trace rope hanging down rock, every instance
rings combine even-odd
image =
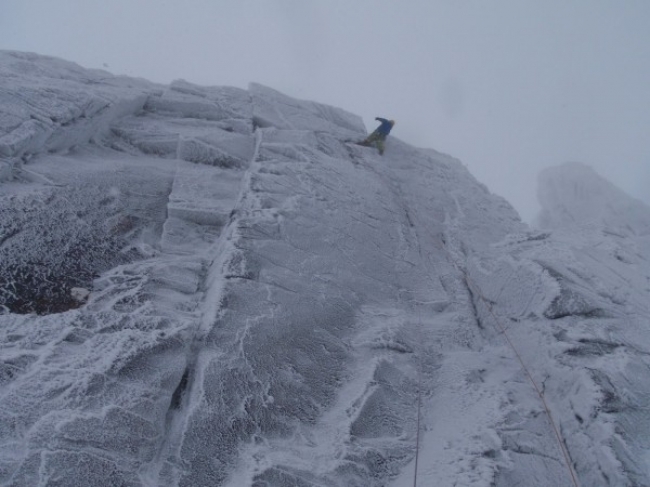
[[[458,264],[443,242],[442,246],[449,260],[459,273],[463,275],[467,285],[471,290],[483,303],[493,319],[493,325],[496,331],[503,335],[508,345],[512,350],[516,357],[525,375],[532,385],[542,404],[553,431],[559,448],[561,452],[572,482],[573,487],[579,487],[577,476],[575,472],[564,440],[554,420],[549,407],[541,390],[532,376],[521,355],[508,335],[505,328],[494,311],[490,301],[483,294],[480,288],[468,275],[465,269],[462,269]]]

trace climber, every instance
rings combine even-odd
[[[379,117],[374,118],[381,123],[379,127],[372,132],[366,139],[358,143],[364,146],[370,146],[375,144],[381,156],[384,152],[384,143],[386,138],[395,124],[395,120],[389,120]]]

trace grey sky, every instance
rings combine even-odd
[[[480,181],[513,203],[527,221],[537,210],[535,192],[536,176],[541,168],[567,161],[584,161],[633,196],[650,204],[650,27],[650,1],[554,0],[473,0],[228,0],[2,0],[0,4],[0,49],[24,50],[61,57],[80,64],[166,83],[179,77],[202,85],[233,85],[245,88],[250,81],[260,82],[293,96],[336,105],[363,116],[369,131],[375,128],[375,115],[397,119],[394,135],[417,146],[433,148],[460,158]]]

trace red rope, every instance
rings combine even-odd
[[[416,441],[416,452],[415,459],[414,474],[413,487],[416,487],[417,483],[418,467],[419,454],[420,438],[420,429],[421,407],[422,374],[421,361],[419,354],[418,355],[418,389],[417,412],[417,418]]]
[[[506,332],[505,328],[495,314],[490,303],[483,295],[479,287],[471,281],[464,271],[464,274],[468,284],[472,285],[480,298],[486,306],[500,332],[504,337],[516,356],[522,369],[529,380],[540,399],[553,430],[559,447],[562,453],[574,487],[579,487],[576,474],[571,463],[569,454],[562,436],[553,418],[549,407],[542,392],[536,382],[533,378],[523,359]]]
[[[570,474],[571,480],[574,487],[579,487],[576,474],[571,463],[570,457],[565,445],[563,438],[554,420],[549,407],[542,392],[533,378],[522,357],[506,332],[505,328],[495,314],[490,303],[485,297],[481,291],[480,287],[473,282],[468,276],[466,271],[461,269],[443,242],[443,248],[454,266],[465,278],[467,285],[473,287],[476,293],[486,306],[494,321],[495,327],[505,338],[508,344],[513,351],[521,367],[540,399],[555,435],[559,448],[562,453],[567,468]]]

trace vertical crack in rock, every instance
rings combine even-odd
[[[189,367],[185,369],[185,370],[178,385],[174,391],[171,399],[170,404],[167,415],[168,418],[167,423],[169,423],[169,417],[173,412],[173,411],[181,409],[181,405],[186,391],[190,382],[191,371]]]
[[[236,215],[240,213],[240,207],[247,199],[247,188],[250,178],[250,169],[257,155],[257,146],[248,165],[249,169],[239,179],[239,190],[235,192],[232,188],[228,191],[237,195],[229,209],[220,209],[224,214],[224,225],[220,227],[220,232],[212,244],[210,253],[215,252],[210,258],[213,273],[208,269],[202,273],[198,289],[203,295],[204,302],[214,303],[206,307],[200,315],[187,345],[187,361],[182,375],[171,396],[165,416],[164,432],[155,458],[143,471],[141,477],[153,485],[168,487],[179,485],[183,476],[188,474],[188,463],[182,456],[186,432],[192,411],[193,398],[201,394],[194,389],[202,387],[196,381],[196,377],[202,374],[198,371],[201,356],[208,357],[209,353],[206,349],[206,341],[212,327],[216,326],[217,317],[225,305],[222,298],[223,289],[220,281],[228,279],[232,270],[241,268],[241,254],[235,251],[234,244],[230,242],[232,229],[238,227],[239,221]],[[180,217],[188,218],[192,220],[196,218],[189,209],[184,212],[174,212]]]
[[[462,278],[468,295],[468,303],[471,308],[471,312],[479,329],[486,330],[479,315],[479,312],[476,304],[478,299],[474,292],[466,274],[465,275],[465,271]]]

